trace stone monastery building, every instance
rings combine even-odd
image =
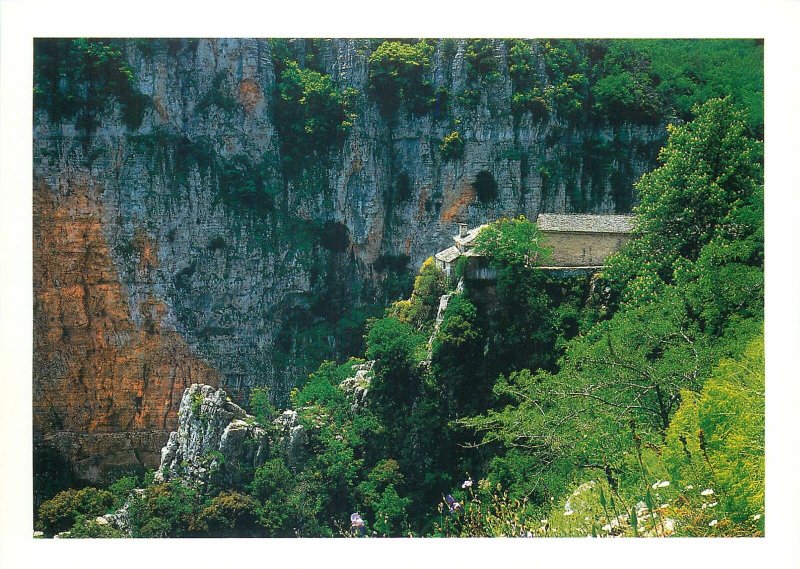
[[[617,251],[630,239],[633,226],[633,216],[629,215],[551,214],[543,213],[536,218],[536,224],[544,239],[544,245],[552,250],[551,266],[540,267],[545,270],[573,272],[593,272],[600,269],[608,256]],[[463,222],[459,227],[459,233],[453,237],[455,244],[435,255],[436,264],[446,275],[448,279],[453,278],[455,265],[459,258],[464,257],[470,259],[465,276],[475,279],[494,279],[494,272],[488,265],[488,260],[473,250],[475,238],[486,225],[470,229]]]

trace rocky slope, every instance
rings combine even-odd
[[[175,425],[179,394],[190,382],[219,383],[240,403],[254,385],[268,385],[277,402],[323,357],[344,356],[353,337],[359,339],[357,307],[388,300],[427,256],[449,244],[456,220],[476,225],[500,216],[555,211],[611,212],[631,208],[631,183],[652,164],[666,133],[662,127],[634,125],[578,127],[557,116],[537,122],[528,113],[515,122],[510,111],[511,88],[505,44],[496,42],[499,78],[486,87],[474,109],[453,102],[445,112],[415,116],[402,113],[389,122],[368,93],[368,58],[373,45],[367,40],[332,40],[319,43],[315,65],[330,75],[338,87],[354,87],[360,94],[352,128],[343,143],[299,177],[285,177],[275,114],[275,57],[267,40],[215,40],[128,41],[123,51],[145,103],[142,124],[126,126],[121,105],[113,100],[97,110],[89,133],[71,118],[56,119],[39,108],[34,116],[34,199],[35,277],[34,421],[37,441],[55,440],[83,477],[96,478],[109,466],[157,462],[155,451]],[[451,49],[441,41],[433,53],[431,82],[455,93],[467,83],[463,41]],[[232,202],[226,188],[230,168],[235,182],[258,176],[264,186],[274,188],[275,201],[263,212]],[[439,144],[457,123],[464,140],[463,157],[444,159]],[[476,198],[475,180],[484,171],[497,183],[497,197],[485,203]],[[326,221],[347,237],[344,246],[324,246],[318,235]],[[298,60],[306,55],[303,41],[292,45]],[[568,163],[571,169],[556,176],[551,165]],[[596,149],[598,141],[616,150],[604,154]],[[407,188],[407,197],[396,196],[399,182]]]

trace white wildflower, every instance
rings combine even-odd
[[[464,489],[472,487],[473,483],[472,479],[466,479],[462,484],[462,489]]]
[[[708,525],[711,527],[713,527],[717,525],[718,524],[718,520],[715,519],[708,523]]]
[[[714,494],[714,490],[710,488],[709,488],[700,492],[700,495],[703,496],[707,496],[712,495]]]
[[[692,485],[687,485],[686,487],[685,485],[685,490],[691,490],[695,487]]]
[[[574,514],[574,512],[573,510],[569,508],[565,508],[563,515],[566,516],[570,516]]]
[[[716,501],[713,502],[708,504],[708,506],[709,508],[718,505],[718,502]]]
[[[665,518],[663,522],[663,528],[665,532],[672,533],[674,532],[674,528],[675,522],[673,519],[669,518]]]
[[[668,487],[670,484],[670,482],[665,480],[663,481],[660,480],[651,485],[653,489]]]
[[[760,519],[761,518],[761,514],[756,514],[752,516],[752,519],[755,521]]]
[[[609,532],[612,530],[612,526],[609,524],[603,525],[601,529],[607,532]]]

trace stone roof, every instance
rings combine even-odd
[[[541,213],[538,217],[536,223],[539,230],[545,232],[597,233],[630,233],[633,228],[634,215],[601,215],[579,214],[557,214]]]
[[[454,241],[464,247],[468,247],[472,246],[472,243],[477,236],[483,228],[487,227],[488,224],[483,224],[468,231],[464,237],[457,236],[459,235],[454,236]]]
[[[436,253],[435,258],[446,263],[451,263],[460,256],[460,252],[457,246],[452,246],[447,249]]]

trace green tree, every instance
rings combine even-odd
[[[120,104],[125,124],[132,130],[140,126],[149,99],[137,89],[132,69],[124,58],[124,46],[117,40],[101,40],[53,38],[41,38],[34,41],[34,105],[36,109],[46,110],[53,121],[57,122],[77,116],[77,125],[88,133],[96,126],[97,116],[112,97]]]
[[[415,355],[417,348],[425,339],[410,326],[401,322],[396,318],[388,317],[373,322],[366,339],[367,344],[366,357],[375,361],[373,382],[371,387],[376,401],[385,408],[410,404],[414,396],[418,393],[420,378],[416,368],[417,362]]]
[[[341,143],[353,124],[356,93],[353,89],[340,90],[335,86],[331,77],[314,70],[302,68],[296,61],[287,61],[277,82],[278,96],[276,111],[276,125],[281,135],[283,153],[292,172],[300,169],[304,160],[312,156],[325,153],[330,147]]]
[[[139,478],[135,476],[126,476],[117,480],[108,487],[108,491],[112,493],[114,497],[114,508],[118,508],[122,507],[127,499],[133,491],[135,489],[139,487]]]
[[[249,487],[252,496],[262,504],[258,509],[259,523],[266,531],[268,537],[291,537],[293,533],[291,525],[292,518],[289,509],[290,504],[289,499],[295,482],[294,475],[289,471],[282,458],[273,458],[268,461],[258,468]]]
[[[393,459],[386,459],[377,463],[367,476],[358,486],[358,493],[361,502],[367,509],[367,518],[374,521],[372,525],[379,535],[398,537],[408,531],[407,510],[411,500],[400,496],[396,488],[404,483],[404,478],[400,470],[399,464]]]
[[[276,411],[269,398],[269,390],[266,386],[262,388],[254,388],[251,393],[250,398],[250,408],[256,419],[260,424],[265,425],[269,424],[276,413]]]
[[[125,533],[108,523],[101,523],[94,519],[88,519],[80,514],[76,519],[75,524],[70,528],[68,538],[122,538],[126,537]]]
[[[394,114],[403,103],[411,112],[422,113],[429,109],[433,101],[432,87],[426,76],[430,70],[430,57],[433,49],[425,40],[414,43],[395,41],[383,41],[369,57],[369,90],[378,103],[383,113],[388,116]]]
[[[615,287],[624,286],[627,298],[651,299],[663,284],[672,282],[674,269],[679,258],[696,261],[702,249],[724,225],[734,211],[752,201],[763,183],[762,145],[748,136],[745,115],[728,100],[714,99],[696,108],[697,117],[688,124],[669,127],[669,140],[659,155],[660,167],[643,176],[636,186],[640,196],[640,204],[636,209],[636,231],[640,236],[627,248],[610,260],[606,275]]]
[[[487,39],[473,39],[467,41],[465,45],[464,58],[466,65],[468,82],[477,83],[483,80],[490,81],[499,79],[500,75],[499,70],[499,63],[497,57],[495,45],[495,40]]]
[[[663,459],[673,478],[683,486],[692,485],[699,491],[704,488],[711,488],[726,514],[735,522],[758,526],[763,529],[763,520],[753,525],[753,517],[763,518],[765,484],[764,439],[764,354],[763,335],[753,339],[739,358],[722,360],[699,393],[684,392],[683,401],[667,433]]]
[[[481,231],[476,238],[475,245],[475,251],[486,256],[497,266],[518,266],[531,267],[539,265],[549,258],[550,252],[543,244],[543,240],[534,223],[529,221],[523,215],[516,218],[502,218],[490,224]]]
[[[133,538],[159,538],[192,536],[190,529],[202,506],[202,497],[196,489],[190,487],[178,480],[173,480],[167,483],[149,486],[143,495],[133,494],[128,502],[130,531]]]
[[[248,495],[233,491],[225,491],[211,499],[210,504],[203,508],[191,522],[190,526],[191,530],[210,537],[255,537],[263,534],[257,523],[257,511],[259,506],[258,502]]]
[[[617,40],[611,43],[628,43],[650,60],[653,78],[662,99],[673,109],[677,117],[685,121],[691,120],[694,107],[710,99],[728,96],[747,110],[746,118],[750,134],[763,138],[764,92],[764,41],[748,39],[667,39],[645,39],[641,40]]]
[[[599,77],[591,89],[591,94],[594,99],[594,109],[602,113],[611,123],[626,121],[650,123],[659,121],[662,117],[662,110],[665,105],[655,88],[650,72],[650,63],[644,55],[625,42],[611,42],[596,71]]]
[[[93,518],[110,512],[114,503],[114,496],[111,492],[91,487],[87,487],[79,490],[69,489],[59,493],[51,499],[43,503],[39,508],[38,515],[37,527],[46,534],[51,535],[68,530],[80,519]]]
[[[454,295],[450,300],[444,314],[440,328],[433,341],[432,348],[431,369],[436,380],[443,390],[442,399],[442,408],[445,418],[452,420],[465,413],[474,413],[486,404],[487,386],[483,376],[481,335],[477,320],[477,308],[463,295]]]
[[[432,326],[436,316],[441,296],[446,292],[446,285],[444,273],[436,266],[433,257],[429,257],[423,264],[414,280],[414,285],[409,304],[407,317],[409,322],[419,330],[429,330]]]

